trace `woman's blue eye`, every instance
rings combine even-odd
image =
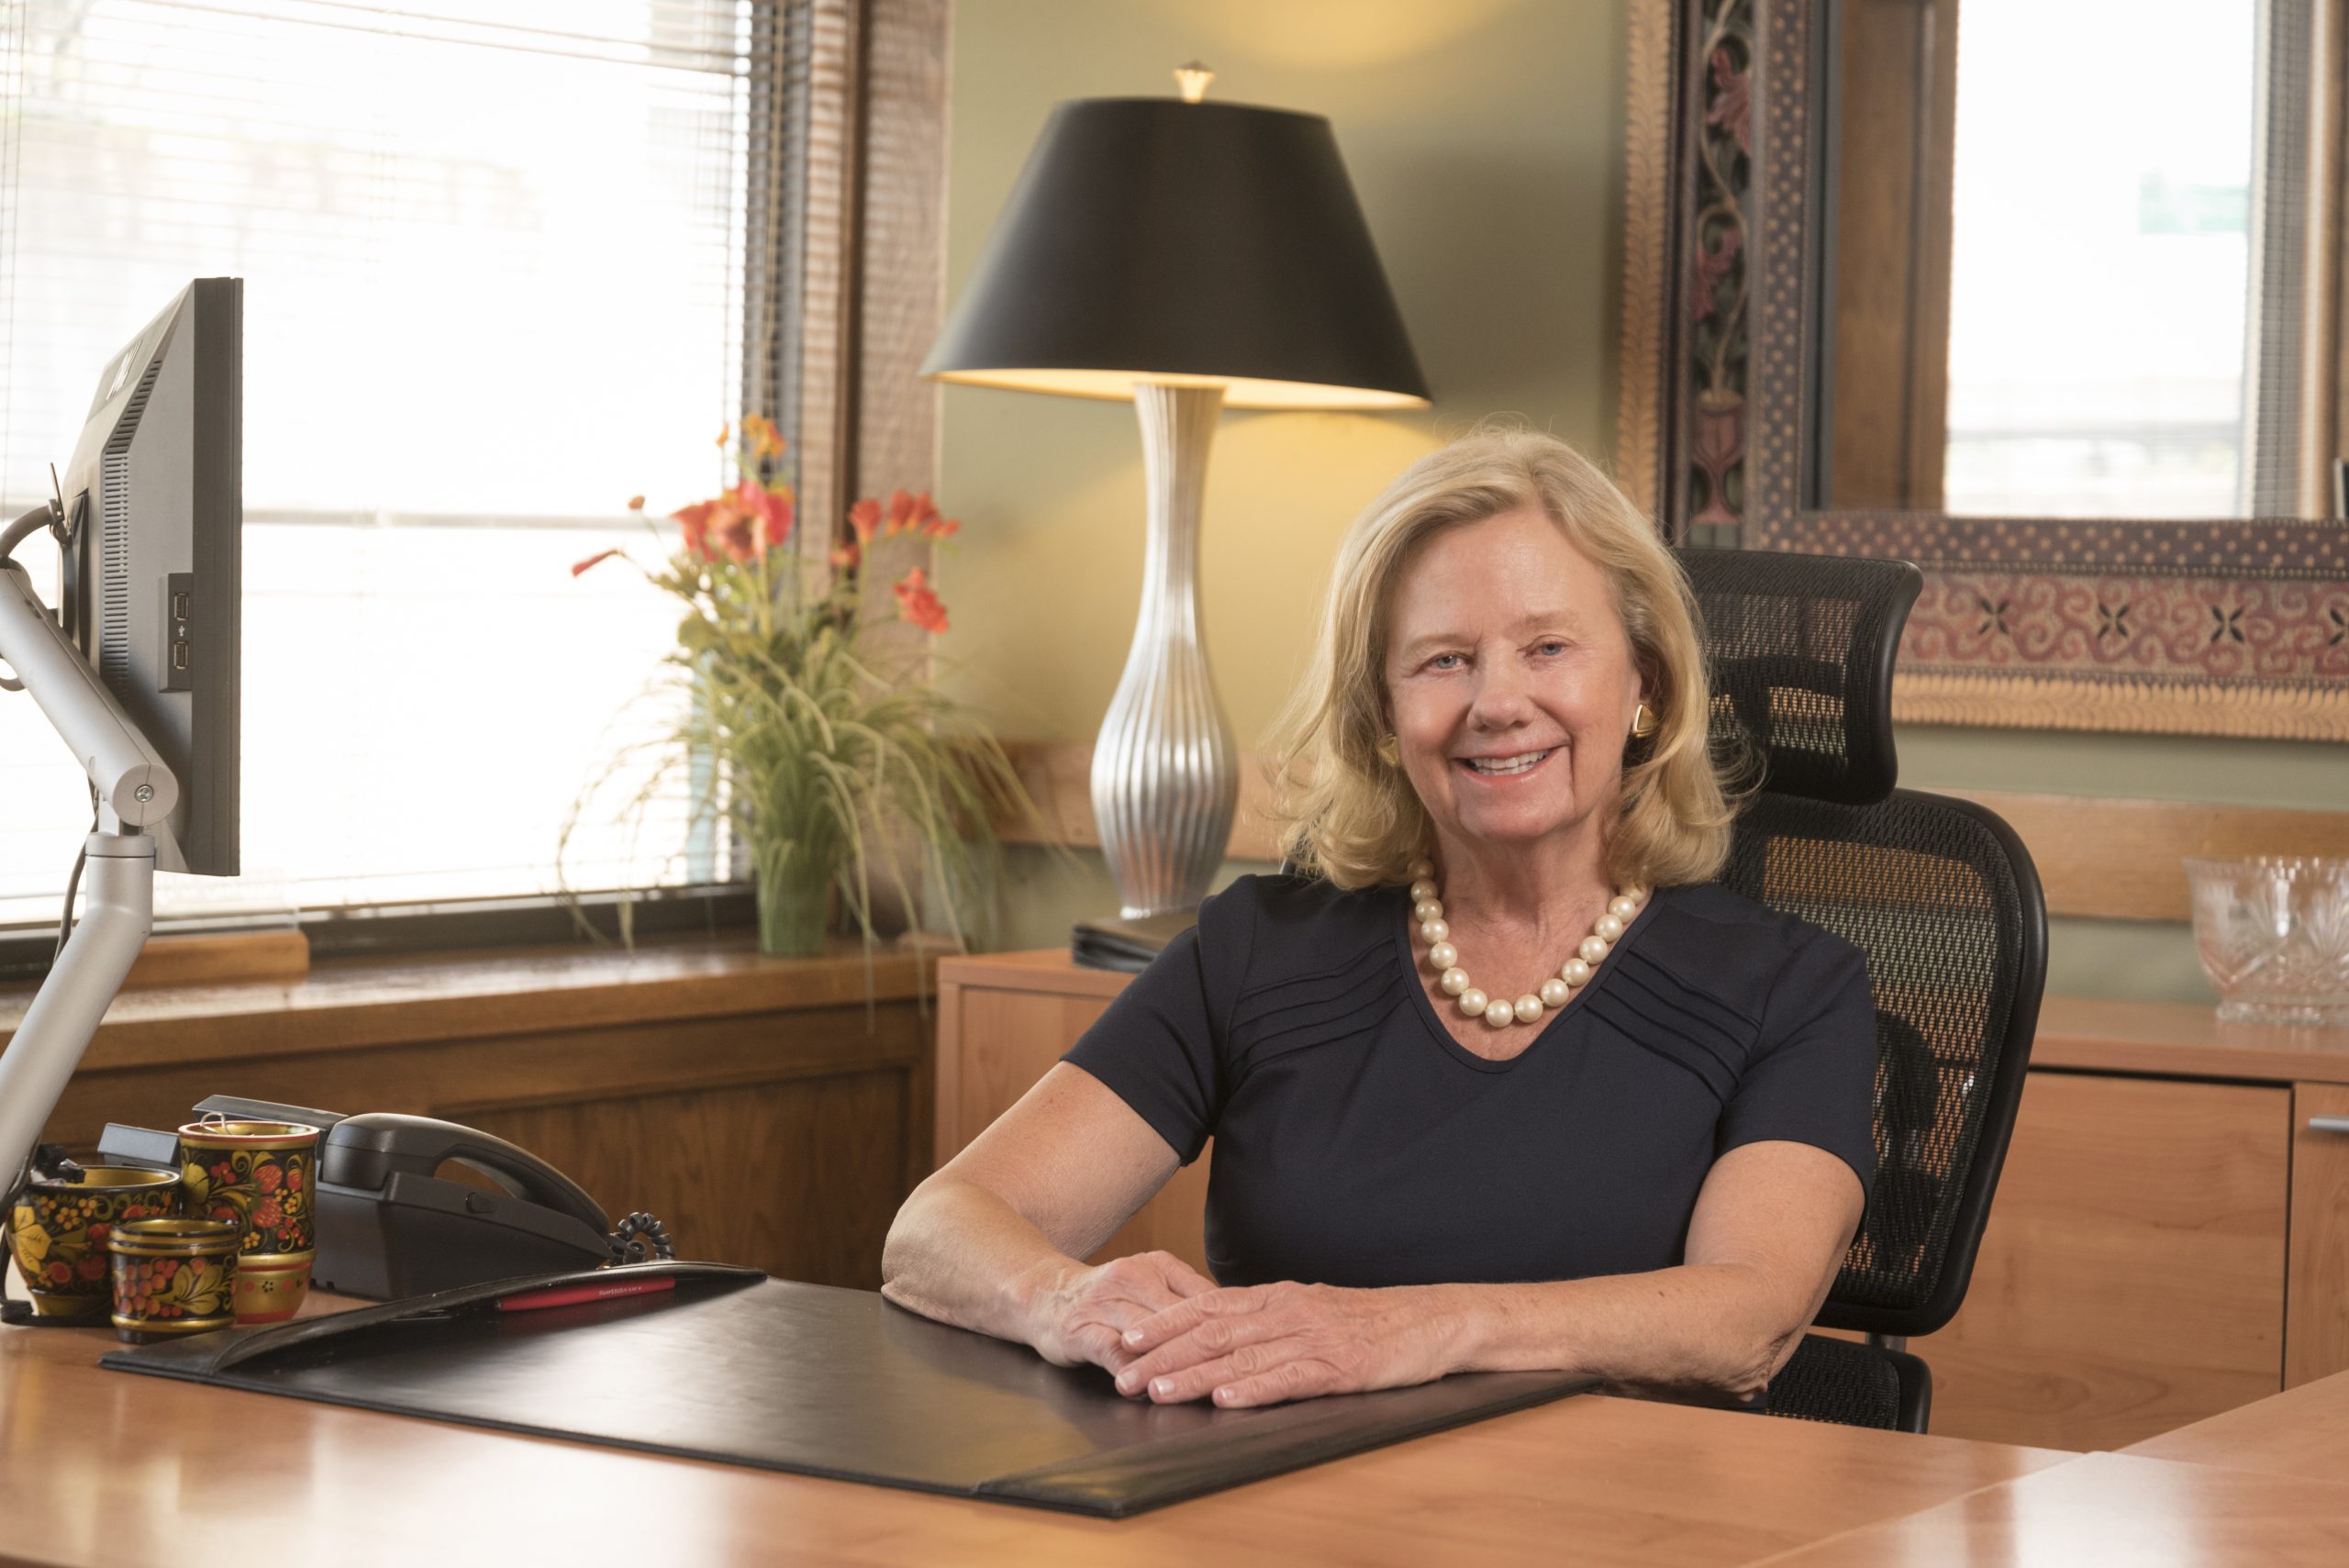
[[[1452,660],[1458,660],[1462,656],[1456,653],[1442,653],[1433,657],[1429,662],[1431,668],[1446,667],[1444,662]]]
[[[1539,645],[1540,649],[1546,653],[1562,653],[1565,649],[1566,645],[1561,639],[1548,639]]]

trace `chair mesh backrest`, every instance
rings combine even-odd
[[[1677,552],[1703,615],[1712,695],[1712,726],[1717,750],[1748,747],[1763,760],[1768,788],[1808,797],[1858,804],[1883,798],[1897,777],[1889,717],[1891,675],[1899,631],[1922,581],[1916,568],[1904,562],[1797,555],[1765,551],[1685,550]]]
[[[1820,1322],[1890,1333],[1927,1333],[1954,1310],[1967,1277],[2020,1091],[2043,975],[2043,905],[2027,853],[1997,817],[1965,802],[1896,790],[1890,686],[1900,632],[1922,579],[1909,562],[1750,551],[1679,551],[1705,622],[1716,751],[1760,760],[1759,789],[1741,816],[1724,885],[1845,937],[1866,953],[1876,1009],[1878,1056],[1875,1126],[1878,1170],[1859,1229]]]
[[[1995,1166],[1977,1173],[1988,1129],[1992,1158],[2003,1153],[2044,971],[2037,882],[2012,835],[1986,812],[1963,802],[1903,791],[1872,806],[1852,806],[1763,793],[1742,813],[1722,884],[1760,903],[1798,915],[1851,941],[1866,954],[1876,1006],[1878,1059],[1874,1125],[1878,1168],[1864,1217],[1820,1320],[1833,1326],[1906,1333],[1931,1331],[1916,1316],[1954,1312],[1978,1238]]]

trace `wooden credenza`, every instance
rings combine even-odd
[[[2349,1135],[2310,1128],[2312,1118],[2349,1117],[2349,1033],[2221,1027],[2204,1007],[2048,999],[2018,1123],[1965,1307],[1943,1331],[1910,1342],[1934,1371],[1933,1432],[2071,1450],[2119,1448],[2349,1367]],[[936,1158],[946,1160],[1030,1087],[1123,988],[1127,976],[1075,968],[1063,951],[1040,951],[948,960],[941,965]],[[1205,1270],[1202,1212],[1208,1161],[1185,1169],[1104,1248],[1104,1256],[1163,1247]]]
[[[85,1151],[107,1121],[175,1128],[203,1097],[226,1093],[341,1112],[395,1111],[451,1119],[510,1140],[573,1178],[614,1218],[642,1209],[664,1221],[685,1257],[751,1264],[787,1279],[877,1288],[883,1239],[903,1198],[930,1166],[933,1028],[912,956],[884,951],[869,971],[852,942],[820,959],[762,958],[749,941],[643,943],[632,953],[571,946],[337,961],[292,981],[178,986],[128,992],[117,997],[43,1135]],[[29,993],[0,991],[0,1042],[15,1029]]]

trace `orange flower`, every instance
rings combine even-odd
[[[728,447],[731,434],[731,426],[722,425],[714,444],[722,450]]]
[[[852,541],[835,548],[829,554],[829,561],[833,567],[842,569],[852,569],[859,565],[861,559],[861,549]]]
[[[764,548],[758,539],[767,511],[747,495],[748,490],[762,494],[756,482],[746,479],[738,487],[669,513],[686,532],[686,551],[703,561],[712,561],[722,554],[735,561],[748,561]],[[788,502],[774,502],[782,511],[781,529],[789,534],[793,525]]]
[[[718,503],[712,501],[691,504],[671,514],[671,518],[681,525],[684,544],[688,554],[699,559],[707,556],[707,536],[709,516]]]
[[[645,497],[640,494],[630,497],[627,504],[627,509],[632,512],[641,512],[645,506]]]
[[[725,555],[738,562],[748,562],[758,553],[758,514],[736,494],[719,499],[709,521],[709,538]]]
[[[759,414],[746,414],[740,421],[742,434],[754,458],[764,459],[778,456],[785,450],[785,444],[773,421]]]
[[[881,509],[879,501],[867,498],[857,501],[849,508],[848,517],[855,535],[856,542],[860,548],[869,544],[878,529],[881,518]]]
[[[900,617],[934,634],[948,630],[947,612],[934,591],[927,585],[925,570],[917,566],[893,586],[900,606]]]
[[[624,553],[621,550],[616,548],[604,550],[574,563],[570,570],[574,579],[608,558]]]
[[[916,532],[931,539],[949,537],[959,530],[960,522],[942,517],[931,495],[926,491],[911,495],[900,488],[893,494],[889,506],[887,533]]]
[[[738,504],[759,521],[759,548],[763,550],[779,547],[787,541],[793,528],[795,513],[794,502],[787,494],[778,494],[746,477],[735,492]]]

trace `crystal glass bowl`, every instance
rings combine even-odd
[[[2295,1025],[2349,1026],[2349,858],[2259,857],[2242,860],[2186,859],[2193,902],[2193,923],[2201,965],[2222,997],[2218,1015],[2223,1020]]]

